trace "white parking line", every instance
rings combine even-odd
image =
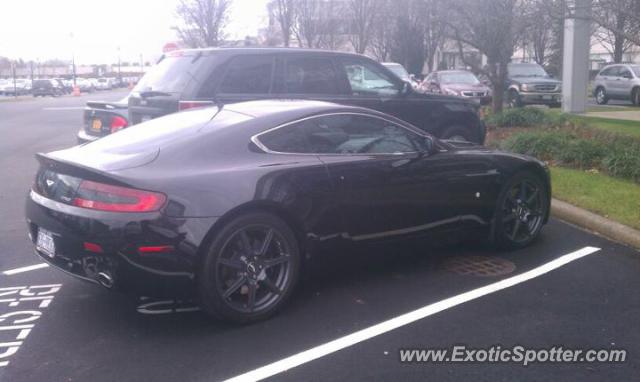
[[[594,247],[585,247],[579,250],[562,256],[531,270],[509,278],[427,305],[418,309],[369,327],[310,349],[229,379],[226,382],[253,381],[258,381],[275,375],[364,341],[417,321],[424,318],[464,303],[513,286],[543,275],[566,264],[600,250]]]
[[[13,275],[15,274],[29,271],[48,267],[49,265],[46,263],[40,263],[34,265],[22,267],[9,270],[2,272],[5,275]]]
[[[46,107],[42,109],[45,111],[55,111],[74,110],[83,110],[86,108],[83,106],[78,106],[76,107]]]

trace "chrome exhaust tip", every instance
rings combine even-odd
[[[114,284],[114,281],[110,273],[104,272],[99,272],[97,275],[97,280],[99,284],[108,289],[112,288]]]

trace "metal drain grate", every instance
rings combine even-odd
[[[517,268],[513,262],[497,257],[470,256],[468,257],[456,257],[446,260],[443,267],[448,271],[461,275],[466,275],[487,277],[504,275],[512,273]]]

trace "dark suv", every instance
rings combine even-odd
[[[561,106],[562,92],[562,82],[553,78],[545,71],[543,67],[535,63],[510,63],[508,66],[508,88],[507,99],[510,107],[520,107],[531,104],[546,105],[552,108],[557,108]]]
[[[64,95],[65,91],[63,85],[54,79],[38,79],[33,81],[32,86],[32,91],[33,97],[43,96],[43,97],[48,95],[54,97]]]
[[[169,53],[141,79],[128,98],[128,126],[167,114],[190,108],[215,104],[225,104],[260,99],[313,99],[366,107],[388,113],[406,121],[440,138],[456,139],[479,143],[484,141],[485,129],[477,114],[477,106],[461,98],[432,94],[421,94],[413,91],[411,86],[382,65],[364,56],[340,52],[300,49],[274,48],[219,48],[215,49],[182,50]],[[85,132],[80,132],[85,138],[88,134],[96,137],[110,133],[109,129],[91,129],[94,124],[91,116],[111,118],[104,109],[99,112],[88,108],[85,112]],[[104,120],[101,125],[110,124],[109,120]]]

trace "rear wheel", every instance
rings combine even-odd
[[[637,87],[633,89],[631,95],[631,100],[634,106],[640,106],[640,88],[638,87]]]
[[[200,270],[198,283],[202,306],[205,311],[216,318],[235,323],[249,323],[267,318],[280,310],[294,289],[299,275],[300,261],[299,247],[294,233],[286,223],[276,216],[268,213],[257,212],[242,215],[233,219],[220,230],[209,247]]]
[[[607,97],[605,89],[602,87],[598,87],[596,90],[595,95],[596,103],[600,105],[604,105],[608,103],[608,97]]]
[[[502,248],[513,249],[524,247],[536,239],[542,228],[549,204],[549,196],[546,188],[541,178],[528,170],[517,174],[508,181],[501,192],[496,208],[494,227],[495,239],[497,245]]]

